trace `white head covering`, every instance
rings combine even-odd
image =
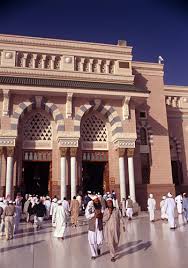
[[[13,204],[13,201],[11,200],[8,201],[9,204]]]
[[[184,192],[183,195],[184,196],[187,194]]]
[[[171,198],[172,196],[172,194],[170,192],[166,195]]]
[[[149,197],[152,198],[153,198],[153,194],[149,194]]]
[[[54,198],[52,201],[55,203],[57,203],[58,199],[57,201],[57,198]]]
[[[113,203],[113,199],[109,197],[109,199],[108,197],[106,201],[112,201]]]
[[[165,200],[166,198],[166,196],[162,196],[162,199]]]
[[[62,201],[60,200],[59,199],[57,203],[58,205],[62,204]]]
[[[130,194],[128,197],[129,198],[131,198]]]
[[[3,202],[3,198],[1,196],[0,198],[0,202]]]

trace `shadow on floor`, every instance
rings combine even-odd
[[[120,253],[117,257],[117,259],[120,259],[125,256],[128,255],[132,254],[141,250],[142,250],[146,251],[148,248],[152,246],[152,245],[151,241],[146,241],[148,242],[143,242],[139,244],[134,247],[131,248],[126,251]]]
[[[16,249],[21,248],[28,246],[33,246],[33,245],[41,243],[45,241],[46,240],[40,240],[35,242],[23,244],[21,245],[17,245],[4,248],[0,248],[0,253],[4,253],[8,251]]]

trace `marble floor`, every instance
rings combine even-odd
[[[188,224],[184,224],[182,216],[177,217],[178,228],[174,231],[169,229],[168,224],[159,220],[154,223],[149,222],[147,213],[143,213],[138,217],[134,218],[131,222],[126,221],[126,232],[122,232],[116,262],[111,264],[109,252],[105,244],[102,248],[102,255],[95,260],[91,260],[89,247],[87,239],[87,224],[83,216],[79,218],[79,222],[80,226],[76,228],[68,227],[66,233],[65,240],[59,240],[53,237],[53,230],[49,222],[45,222],[43,228],[35,232],[31,224],[21,223],[19,232],[12,241],[6,241],[4,238],[0,240],[0,268],[20,268],[24,267],[29,268],[71,268],[90,267],[94,268],[111,267],[156,268],[163,267],[167,268],[184,267],[188,267]]]

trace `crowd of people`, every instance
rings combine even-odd
[[[169,224],[169,228],[175,230],[177,226],[175,221],[176,215],[176,208],[178,213],[179,214],[183,214],[183,216],[184,222],[188,222],[188,197],[186,193],[180,194],[182,193],[178,194],[174,199],[173,196],[170,192],[166,195],[162,196],[162,199],[160,203],[161,217],[162,220],[167,220]],[[154,194],[150,194],[147,202],[149,214],[150,221],[153,222],[155,221],[156,201],[153,195]]]
[[[39,229],[42,228],[43,222],[45,220],[50,220],[54,231],[53,235],[57,238],[64,240],[65,231],[69,224],[75,229],[78,225],[78,219],[79,215],[84,215],[88,221],[88,240],[91,252],[91,260],[101,255],[101,249],[104,242],[108,245],[111,256],[111,261],[115,262],[115,256],[119,241],[120,235],[120,221],[122,225],[125,232],[125,217],[127,216],[128,220],[132,220],[133,215],[134,203],[129,195],[127,199],[123,198],[121,202],[118,202],[115,191],[107,192],[102,195],[100,193],[96,194],[88,191],[84,197],[79,194],[73,198],[70,202],[65,198],[62,200],[58,200],[56,196],[52,199],[48,196],[26,195],[23,197],[19,194],[16,196],[15,201],[10,200],[10,196],[6,198],[0,197],[0,235],[3,236],[4,234],[7,240],[13,239],[14,235],[18,232],[20,220],[26,221],[28,223],[33,224],[33,228]],[[183,214],[184,219],[188,222],[188,198],[186,194],[180,194],[174,198],[170,192],[165,196],[163,196],[160,203],[161,215],[161,220],[168,220],[169,226],[172,229],[176,229],[175,216],[176,207],[179,214]],[[156,201],[152,193],[150,194],[147,202],[148,206],[149,218],[151,222],[155,222]]]

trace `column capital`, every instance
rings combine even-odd
[[[14,147],[6,147],[7,151],[7,157],[13,157],[14,155]]]
[[[129,157],[133,157],[134,155],[134,148],[128,148],[127,151],[127,156]]]
[[[66,157],[67,152],[68,148],[64,147],[61,147],[60,149],[60,153],[61,157]]]
[[[124,157],[125,153],[125,148],[118,148],[117,151],[118,149],[119,157]]]
[[[72,157],[76,157],[77,151],[78,148],[76,147],[72,147],[74,148],[70,148],[70,156]]]

